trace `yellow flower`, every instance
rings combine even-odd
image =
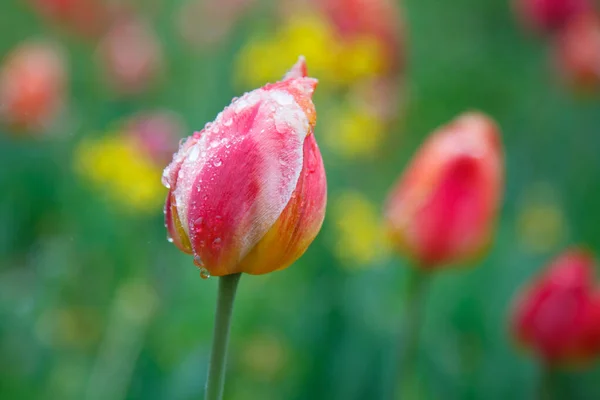
[[[325,86],[351,86],[358,80],[380,76],[385,70],[386,56],[383,44],[374,36],[360,36],[348,40],[340,36],[330,22],[317,13],[308,13],[290,18],[277,32],[267,38],[252,38],[241,51],[237,64],[237,78],[239,83],[249,86],[256,86],[268,81],[277,80],[281,70],[285,70],[286,66],[293,63],[299,55],[304,55],[311,65],[311,75],[320,79]]]
[[[162,166],[155,165],[138,146],[134,140],[123,135],[113,135],[98,139],[84,139],[75,150],[75,167],[82,177],[95,186],[103,190],[108,198],[132,211],[147,212],[153,212],[161,208],[166,194],[161,182]]]
[[[336,198],[333,203],[333,218],[335,222],[336,239],[335,246],[335,254],[346,267],[366,267],[384,258],[388,253],[388,249],[383,228],[381,224],[380,214],[374,204],[361,194],[354,191],[347,191]]]
[[[344,158],[349,158],[362,157],[372,155],[377,151],[381,143],[385,137],[386,123],[382,118],[370,112],[366,107],[362,107],[355,105],[347,105],[336,111],[332,111],[329,118],[325,121],[325,128],[323,133],[325,145],[335,153]]]
[[[241,353],[241,363],[245,369],[265,381],[273,381],[285,368],[288,362],[288,351],[286,343],[278,336],[271,334],[266,334],[262,333],[250,338],[245,344]]]
[[[529,188],[522,196],[516,222],[517,236],[522,247],[526,250],[533,253],[542,253],[549,252],[558,247],[564,240],[568,229],[564,214],[559,202],[558,196],[554,188],[546,183],[536,183]]]
[[[362,79],[367,79],[380,76],[385,72],[386,67],[385,50],[383,44],[374,36],[363,35],[352,40],[344,44],[338,57],[337,80],[342,83],[349,84]]]

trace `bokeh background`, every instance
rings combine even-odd
[[[597,253],[600,249],[600,95],[573,88],[557,70],[552,40],[526,29],[508,0],[407,0],[345,9],[319,7],[319,2],[279,2],[240,0],[158,0],[137,2],[2,0],[0,7],[0,68],[4,69],[21,45],[45,48],[32,65],[52,82],[32,79],[33,90],[42,91],[8,110],[9,99],[1,96],[0,163],[0,397],[7,399],[202,399],[212,332],[217,279],[201,280],[198,269],[166,239],[162,209],[165,192],[159,178],[180,138],[199,130],[237,95],[283,75],[301,53],[306,55],[310,73],[321,80],[315,99],[318,114],[317,133],[327,171],[329,198],[324,228],[306,254],[289,269],[264,276],[242,276],[235,307],[225,399],[387,399],[396,379],[398,335],[402,328],[408,262],[389,250],[381,231],[381,211],[387,193],[421,142],[434,129],[465,110],[478,109],[492,116],[500,125],[506,154],[506,192],[496,238],[489,254],[475,267],[442,271],[433,280],[423,309],[418,368],[427,399],[528,399],[536,397],[540,371],[537,361],[515,348],[507,322],[513,295],[552,257],[570,244],[583,244]],[[600,399],[600,367],[586,370],[560,374],[558,398]],[[5,72],[4,85],[21,78]],[[51,63],[60,72],[43,70]]]

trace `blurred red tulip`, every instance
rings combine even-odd
[[[497,126],[490,118],[481,113],[470,112],[462,115],[449,124],[438,129],[422,146],[390,194],[385,209],[385,215],[391,239],[398,250],[406,254],[421,268],[432,269],[447,264],[469,261],[483,253],[491,241],[501,200],[504,172],[502,150]]]
[[[285,268],[301,256],[319,232],[324,217],[326,200],[326,177],[320,152],[313,133],[317,115],[311,98],[318,81],[308,77],[305,63],[302,58],[281,81],[252,91],[237,99],[200,132],[195,133],[182,145],[163,175],[163,183],[170,189],[165,208],[166,225],[173,242],[183,251],[194,256],[196,264],[203,269],[205,275],[221,276],[241,272],[252,274],[262,274]]]
[[[183,124],[179,117],[175,114],[167,111],[156,111],[141,113],[135,116],[128,122],[127,131],[137,142],[147,155],[158,165],[166,165],[171,161],[173,154],[177,151],[178,143],[184,132]]]
[[[512,318],[512,330],[518,341],[538,355],[545,362],[550,364],[577,365],[590,360],[597,356],[600,349],[600,296],[594,293],[594,261],[591,255],[579,249],[571,249],[552,262],[538,279],[521,293],[517,300]]]
[[[600,89],[600,18],[598,15],[589,13],[580,15],[569,22],[557,38],[555,52],[556,62],[559,69],[567,83],[576,89],[583,91],[591,91]]]
[[[515,0],[515,7],[521,19],[526,26],[534,31],[543,32],[554,31],[563,28],[570,19],[579,14],[592,10],[592,3],[588,0]]]
[[[101,62],[109,84],[116,91],[123,94],[137,94],[147,89],[156,79],[162,67],[163,61],[162,47],[154,31],[149,23],[139,18],[128,16],[124,16],[117,19],[103,38],[100,44],[100,52]]]
[[[45,18],[54,23],[75,33],[89,37],[95,37],[102,33],[105,28],[109,18],[109,8],[104,0],[30,0],[35,10]]]
[[[40,41],[30,41],[20,45],[7,55],[0,70],[0,118],[5,125],[12,129],[19,131],[38,131],[47,129],[57,116],[63,106],[66,88],[66,66],[62,51],[53,44]]]

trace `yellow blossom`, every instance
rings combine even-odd
[[[84,139],[75,150],[75,168],[81,175],[93,185],[104,191],[107,197],[113,201],[133,211],[146,212],[154,212],[162,206],[166,193],[160,182],[162,171],[162,166],[155,165],[143,152],[133,140],[123,135],[113,135],[98,139]]]
[[[380,117],[372,113],[365,107],[359,107],[355,105],[347,105],[336,111],[331,112],[331,117],[325,122],[326,126],[323,133],[325,145],[338,155],[344,158],[351,158],[372,155],[376,152],[385,137],[386,128],[386,122]]]
[[[383,44],[374,36],[365,35],[349,39],[342,37],[336,32],[335,28],[327,19],[316,13],[308,13],[290,18],[279,30],[267,38],[251,38],[241,51],[237,61],[239,83],[249,86],[254,86],[277,79],[280,73],[301,54],[311,61],[311,75],[318,77],[325,86],[351,86],[358,80],[380,76],[386,70],[386,56]]]
[[[388,254],[388,249],[384,231],[381,223],[380,214],[374,204],[361,194],[354,191],[347,191],[334,199],[332,208],[336,239],[334,250],[337,257],[348,267],[366,267],[384,258]]]
[[[546,183],[538,183],[533,185],[524,192],[521,199],[516,222],[517,236],[522,247],[526,250],[533,253],[542,253],[549,252],[556,248],[564,241],[567,231],[567,225],[564,214],[559,202],[557,193],[554,188]]]

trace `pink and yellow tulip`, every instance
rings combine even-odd
[[[438,129],[422,146],[392,191],[387,201],[385,217],[392,242],[398,250],[408,256],[420,267],[430,269],[453,263],[469,261],[483,252],[491,241],[501,200],[503,180],[503,160],[498,128],[490,118],[481,113],[470,112],[462,115],[449,124]]]
[[[195,263],[210,275],[220,276],[243,272],[251,274],[262,274],[287,267],[302,255],[319,231],[324,217],[326,198],[326,179],[321,155],[313,134],[317,114],[311,99],[317,83],[315,79],[307,77],[305,61],[301,59],[281,81],[252,91],[235,100],[211,122],[184,142],[163,174],[163,182],[170,190],[165,204],[166,225],[173,241],[182,251],[194,255]]]

